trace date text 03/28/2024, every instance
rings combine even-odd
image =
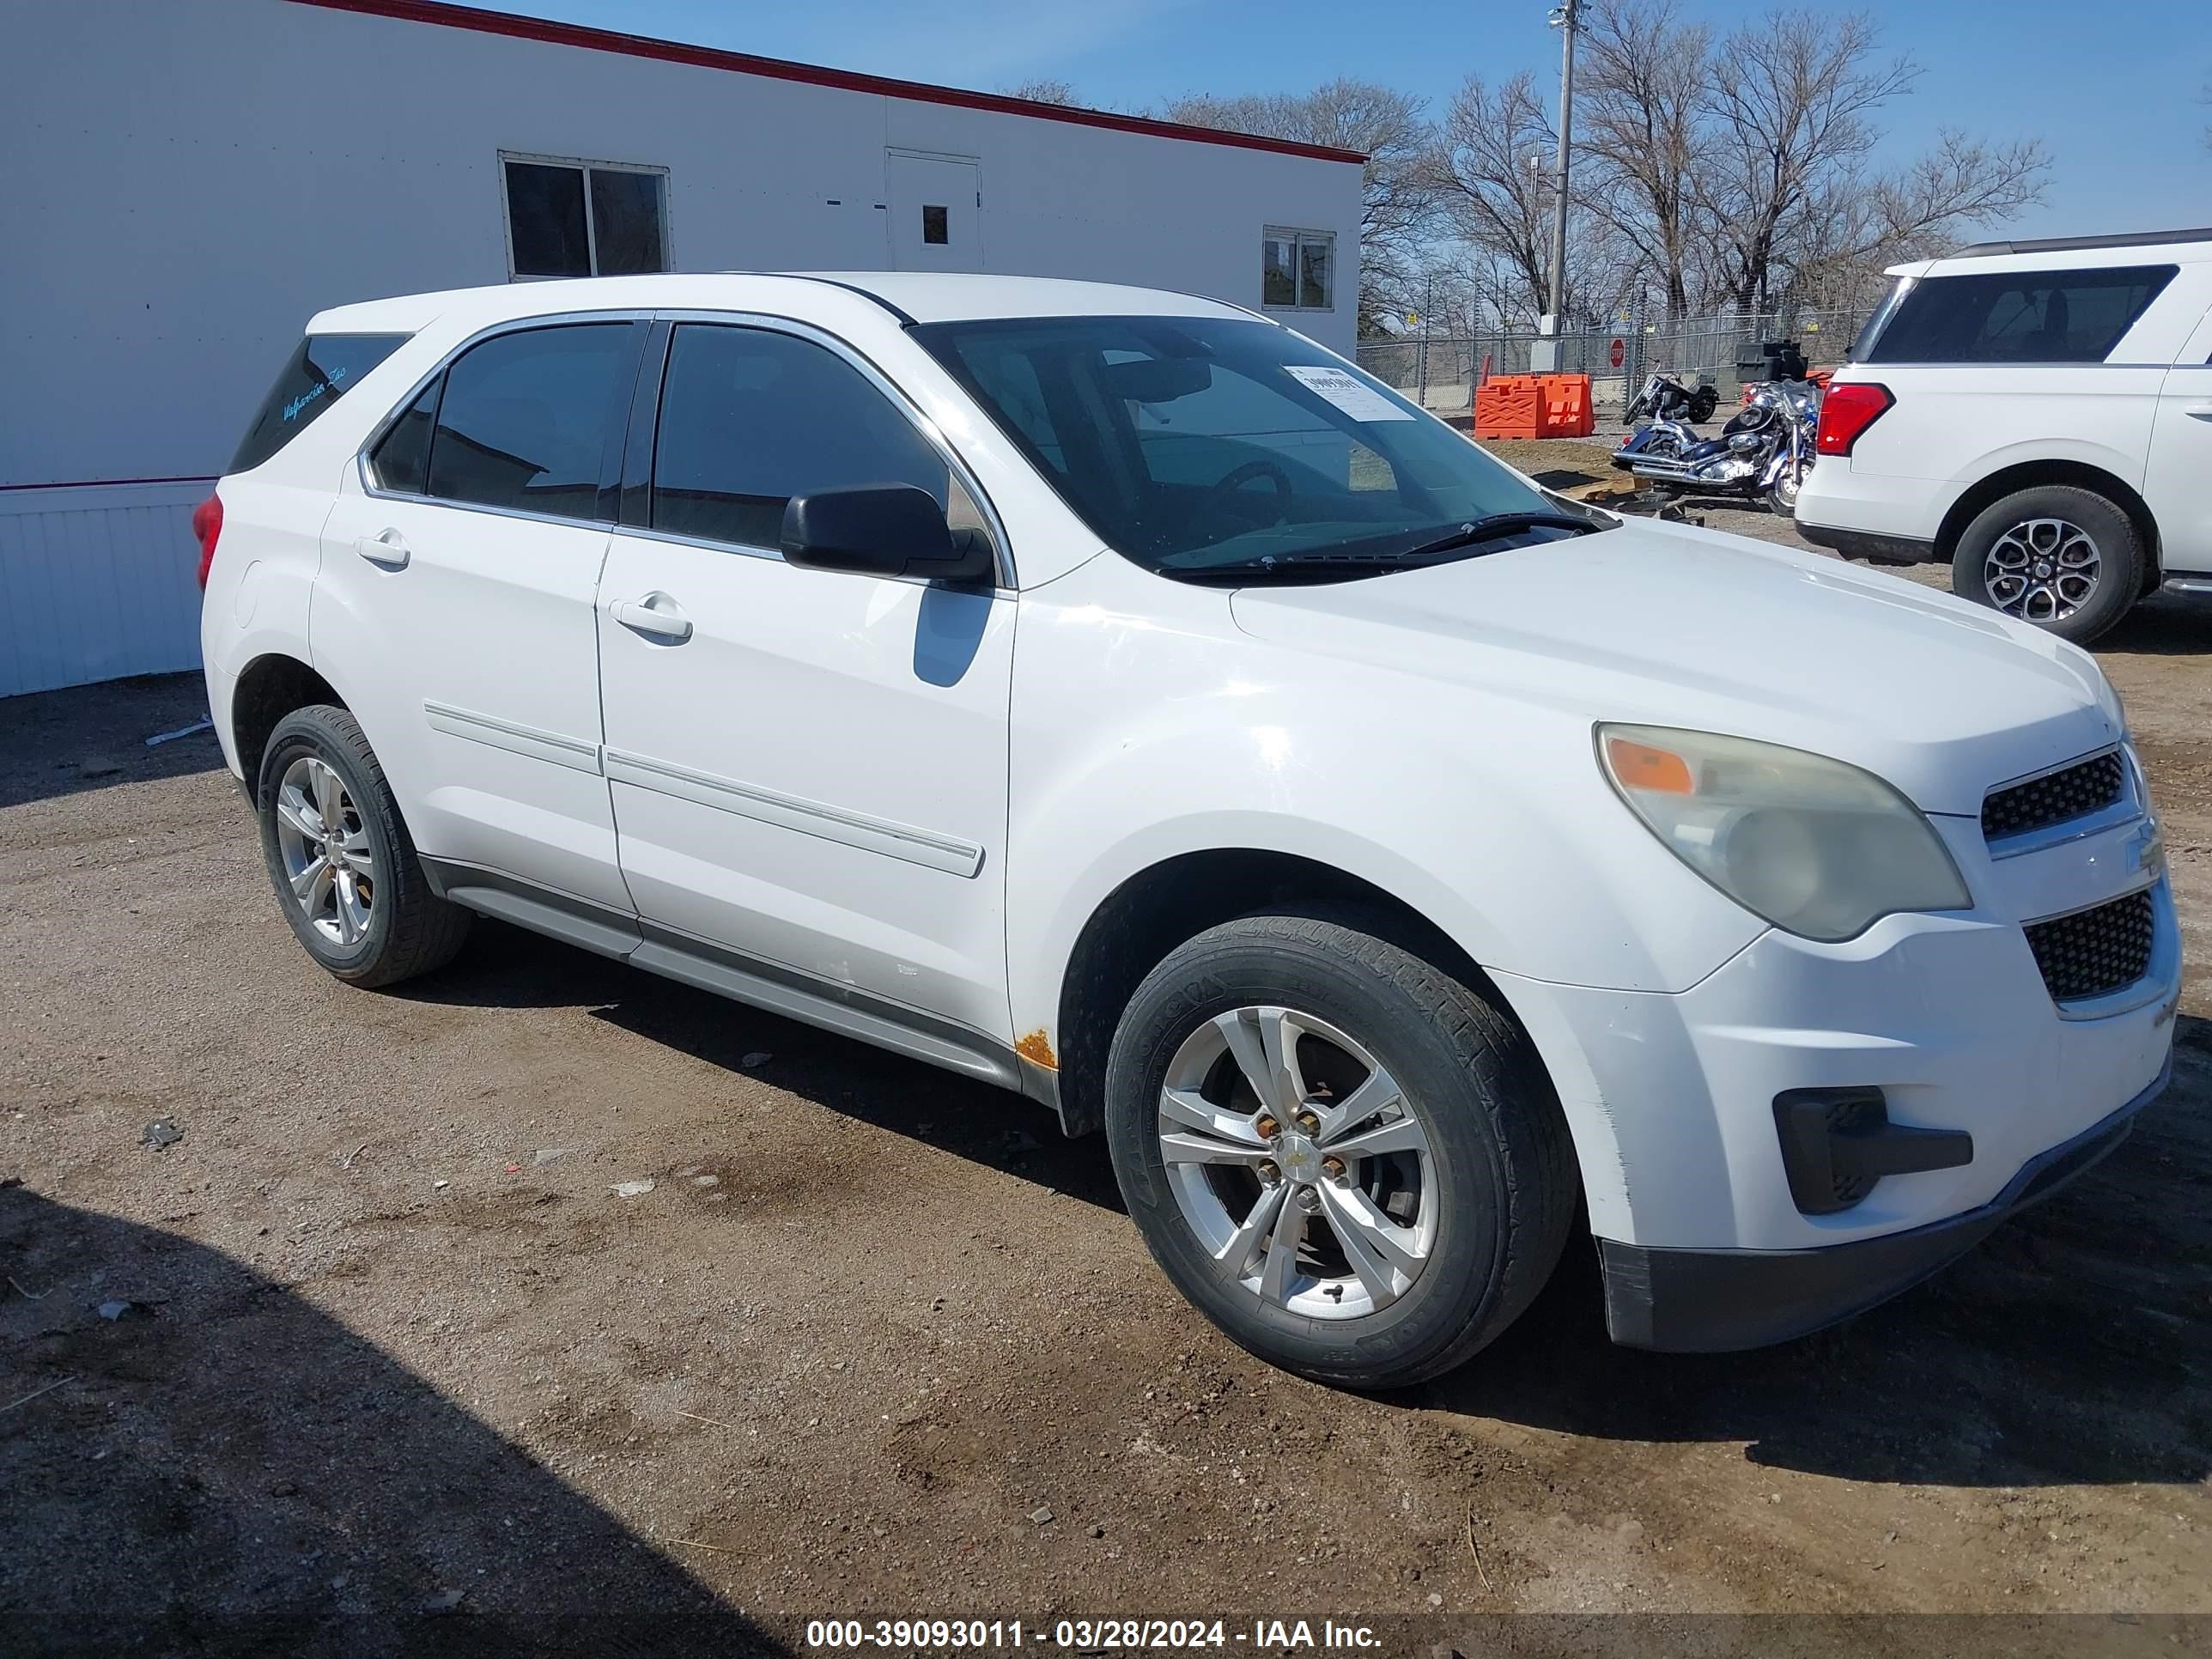
[[[1044,1647],[1086,1652],[1149,1650],[1359,1650],[1375,1648],[1379,1640],[1367,1626],[1300,1620],[1254,1619],[1248,1626],[1232,1626],[1222,1620],[1060,1620],[1048,1624],[1012,1620],[816,1620],[805,1624],[805,1644],[810,1649],[971,1651]]]

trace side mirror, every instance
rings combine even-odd
[[[884,483],[840,487],[790,498],[784,513],[779,543],[787,562],[802,567],[881,576],[910,576],[946,581],[976,582],[992,580],[996,572],[988,539],[971,532],[955,536],[942,509],[929,492],[912,484]]]

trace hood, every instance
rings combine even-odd
[[[1884,777],[1925,811],[1975,815],[1988,788],[2104,746],[2122,735],[2103,704],[2100,672],[2080,649],[1921,585],[1827,558],[1692,527],[1634,520],[1601,533],[1341,584],[1240,589],[1231,600],[1237,625],[1254,637],[1307,654],[1352,659],[1589,719],[1697,728],[1778,743],[1839,758]]]

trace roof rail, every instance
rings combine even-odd
[[[2193,228],[2080,237],[1984,242],[1972,245],[1938,257],[1950,258],[1993,255],[2020,254],[2144,246],[2177,243],[2212,241],[2212,228]]]

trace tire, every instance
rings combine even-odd
[[[1107,1129],[1121,1192],[1155,1260],[1185,1296],[1231,1339],[1270,1364],[1323,1382],[1358,1389],[1402,1388],[1454,1369],[1500,1334],[1536,1296],[1560,1258],[1576,1212],[1577,1188],[1571,1141],[1546,1073],[1525,1036],[1483,997],[1389,937],[1387,921],[1347,913],[1252,915],[1210,929],[1174,951],[1139,985],[1121,1018],[1107,1063]],[[1285,1015],[1273,1049],[1296,1053],[1302,1081],[1261,1106],[1236,1042],[1267,1076],[1268,1020]],[[1343,1241],[1349,1235],[1420,1247],[1412,1272],[1370,1245],[1364,1274]],[[1290,1097],[1312,1110],[1355,1113],[1340,1121],[1268,1124]],[[1357,1141],[1394,1147],[1328,1173],[1328,1148]],[[1358,1103],[1370,1062],[1388,1075]],[[1163,1129],[1177,1137],[1177,1161],[1170,1164]],[[1372,1214],[1392,1231],[1338,1217]],[[1297,1255],[1282,1250],[1299,1216]],[[1297,1194],[1310,1193],[1319,1217],[1301,1210]],[[1195,1162],[1194,1146],[1228,1157]]]
[[[2107,630],[2130,610],[2142,592],[2145,556],[2139,535],[2126,513],[2107,498],[2085,488],[2045,484],[2021,490],[1992,504],[1969,523],[1955,548],[1953,571],[1954,592],[2078,644],[2086,644]],[[2078,579],[2084,557],[2094,561],[2092,578],[2086,585]]]
[[[283,913],[308,954],[336,977],[365,989],[391,985],[442,966],[459,951],[468,932],[471,915],[433,892],[380,765],[352,714],[340,707],[319,704],[296,710],[277,723],[265,746],[255,795],[265,863]],[[339,856],[332,860],[318,834],[327,799],[321,792],[326,781],[335,781],[337,821],[343,830]],[[295,874],[308,879],[305,893],[295,890]]]
[[[1701,386],[1691,393],[1688,419],[1692,425],[1701,425],[1711,419],[1717,408],[1718,396],[1717,387]]]
[[[1796,505],[1802,493],[1804,467],[1802,462],[1793,466],[1787,466],[1778,477],[1770,494],[1770,504],[1772,511],[1778,515],[1794,519]]]

